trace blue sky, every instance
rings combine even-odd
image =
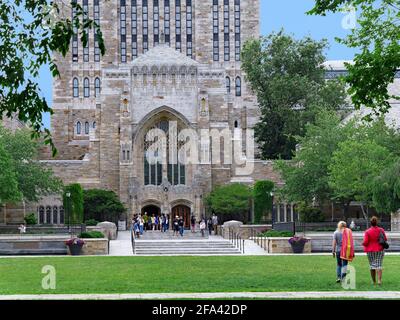
[[[315,16],[309,16],[304,13],[313,8],[314,0],[261,0],[261,34],[265,35],[284,28],[286,32],[292,33],[299,38],[306,36],[310,36],[315,39],[319,40],[324,38],[329,41],[330,47],[326,54],[327,58],[331,60],[352,59],[355,51],[337,43],[334,37],[343,37],[350,32],[342,27],[342,21],[346,15],[342,13],[332,14],[325,17]],[[41,89],[51,107],[52,99],[52,79],[47,67],[42,69],[39,82]],[[49,115],[44,115],[44,122],[46,127],[50,127],[50,119]]]

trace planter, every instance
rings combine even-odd
[[[306,242],[302,241],[300,242],[299,242],[291,244],[292,249],[294,254],[300,254],[304,252],[305,243]]]
[[[77,256],[81,254],[82,249],[83,245],[79,244],[73,244],[68,246],[71,254],[73,256]]]

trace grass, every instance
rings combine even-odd
[[[335,283],[335,260],[329,256],[242,256],[238,257],[59,257],[37,258],[0,258],[0,294],[32,294],[125,293],[157,293],[230,292],[328,291],[342,290],[341,286]],[[352,264],[357,270],[357,291],[381,290],[400,291],[400,256],[385,256],[384,286],[375,289],[370,282],[367,258],[361,255]],[[42,279],[45,275],[40,272],[45,265],[55,266],[57,274],[57,290],[43,290],[41,286]]]

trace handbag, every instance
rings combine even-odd
[[[388,249],[389,247],[389,245],[385,239],[384,232],[383,234],[382,230],[380,230],[379,239],[379,243],[384,249]]]

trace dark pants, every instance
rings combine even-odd
[[[336,253],[337,263],[337,278],[343,279],[345,277],[347,270],[348,261],[340,258],[340,252],[338,252]]]

